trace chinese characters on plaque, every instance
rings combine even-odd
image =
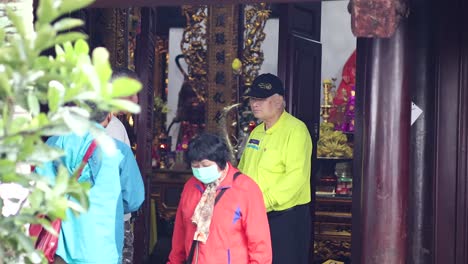
[[[236,99],[237,85],[236,78],[232,72],[231,63],[237,56],[238,19],[239,15],[237,6],[232,5],[211,5],[209,9],[208,30],[209,28],[208,57],[208,75],[209,81],[207,103],[207,131],[215,131],[219,129],[222,113],[224,107],[233,103]]]

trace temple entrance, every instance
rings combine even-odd
[[[354,138],[354,175],[363,175],[353,179],[353,200],[352,205],[353,238],[353,263],[374,263],[377,258],[385,263],[402,263],[408,257],[414,263],[448,262],[466,263],[466,208],[466,154],[463,150],[466,143],[466,114],[464,85],[467,74],[464,70],[466,35],[463,30],[465,5],[453,0],[450,5],[417,1],[410,19],[390,38],[359,38],[357,42],[356,131]],[[137,155],[142,169],[146,174],[148,188],[160,188],[151,184],[152,170],[152,154],[155,78],[159,79],[165,74],[156,70],[157,22],[157,8],[143,7],[141,11],[141,26],[137,39],[134,60],[135,68],[142,78],[146,89],[141,93],[143,113],[135,120],[139,133],[137,140]],[[292,89],[305,86],[312,81],[320,88],[323,76],[311,74],[303,78],[293,75],[317,63],[294,57],[294,51],[299,50],[316,58],[320,57],[317,52],[319,44],[301,33],[294,35],[299,24],[284,25],[287,38],[280,38],[279,47],[278,73]],[[308,105],[302,90],[293,90],[288,93],[288,110],[308,121],[310,133],[318,131],[313,120],[320,120],[316,111],[308,111],[309,106],[318,109],[322,105],[312,104]],[[142,259],[135,261],[140,264],[150,251],[151,204],[147,203],[137,223],[139,236],[136,255]],[[167,181],[162,206],[167,209],[175,209],[178,190],[176,185]],[[409,124],[411,99],[424,109],[424,116],[411,128]],[[124,1],[98,1],[95,7],[125,7]],[[376,238],[390,237],[385,242],[376,243]],[[394,255],[383,254],[390,246]],[[415,243],[413,248],[408,245],[408,236]],[[428,24],[437,25],[434,30],[428,31]],[[118,38],[122,31],[114,30]],[[141,0],[139,6],[150,2]],[[433,9],[439,10],[436,15],[432,14]],[[177,0],[170,4],[180,4]],[[201,4],[199,0],[191,4]],[[296,4],[288,3],[289,8]],[[172,177],[169,171],[167,179]],[[411,64],[408,58],[414,59]]]
[[[90,36],[91,46],[104,46],[110,48],[112,65],[119,67],[128,67],[137,71],[145,84],[145,89],[140,95],[143,112],[138,116],[129,117],[135,120],[133,127],[137,158],[147,177],[147,202],[136,224],[136,232],[139,239],[135,240],[136,257],[152,255],[154,261],[163,263],[169,249],[173,223],[180,193],[191,172],[183,160],[184,147],[192,136],[204,130],[215,130],[222,126],[235,147],[239,147],[254,122],[245,104],[237,107],[224,121],[217,120],[222,107],[242,101],[242,93],[257,74],[267,72],[275,73],[283,79],[286,87],[286,109],[305,123],[312,137],[313,146],[311,185],[313,189],[312,236],[315,245],[310,249],[311,263],[321,263],[329,259],[340,260],[348,264],[351,258],[351,191],[337,195],[338,182],[335,171],[335,162],[343,160],[347,170],[346,178],[351,180],[351,155],[334,157],[334,153],[317,159],[320,124],[323,120],[324,90],[323,79],[333,80],[333,85],[326,95],[332,104],[332,97],[341,98],[342,112],[351,94],[341,88],[343,66],[355,49],[355,38],[351,35],[346,1],[332,2],[250,4],[212,7],[196,6],[174,6],[88,9],[81,12],[80,16],[88,21],[87,31]],[[216,83],[225,82],[224,91],[213,93],[209,85],[203,86],[209,79]],[[231,63],[235,57],[242,59],[244,70],[239,73],[232,72]],[[218,32],[213,34],[235,37],[234,41],[219,38],[212,40],[206,38],[210,30]],[[334,183],[327,183],[327,167],[331,160]],[[220,23],[231,31],[225,32],[216,25]],[[225,16],[226,12],[236,15],[235,19]],[[337,36],[350,35],[345,42]],[[338,20],[343,21],[341,29],[335,25]],[[331,44],[327,47],[323,45],[323,37]],[[254,59],[253,55],[261,54],[260,61]],[[247,37],[253,42],[249,45],[244,44]],[[351,140],[353,131],[347,131],[347,135]],[[268,17],[261,17],[262,12],[268,12]],[[234,121],[235,125],[230,127],[225,124]],[[322,190],[332,186],[330,193]],[[217,50],[210,52],[209,45]],[[257,23],[255,28],[246,26]],[[349,85],[349,90],[354,83],[354,79]],[[328,19],[324,24],[322,16]],[[259,32],[267,37],[260,37]]]

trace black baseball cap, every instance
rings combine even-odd
[[[276,76],[267,72],[266,74],[262,74],[256,77],[253,82],[251,87],[247,91],[244,96],[248,97],[261,98],[267,98],[275,94],[284,95],[284,89],[282,81]]]

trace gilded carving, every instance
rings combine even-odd
[[[188,66],[188,72],[184,74],[187,82],[188,80],[201,102],[204,102],[206,98],[206,85],[208,81],[207,76],[207,52],[208,48],[207,29],[208,18],[207,13],[207,6],[202,5],[200,6],[190,6],[186,5],[182,7],[187,23],[183,33],[181,44],[181,50],[184,55],[184,59]]]
[[[160,36],[156,36],[155,53],[155,60],[153,73],[154,77],[154,86],[155,105],[154,118],[154,129],[155,135],[159,135],[159,133],[166,130],[165,120],[166,120],[165,112],[163,109],[155,110],[160,107],[163,102],[162,96],[165,92],[167,88],[168,78],[168,68],[169,67],[165,66],[169,64],[167,52],[168,54],[168,39]]]
[[[245,86],[250,86],[253,80],[258,74],[264,60],[264,54],[261,48],[261,46],[266,36],[264,29],[266,22],[269,17],[271,12],[265,3],[246,5],[244,9],[244,24],[245,29],[243,33],[244,45],[242,56],[242,60],[243,68],[242,75]]]
[[[140,28],[141,24],[141,15],[140,8],[136,7],[132,7],[134,8],[129,8],[128,13],[128,46],[127,53],[128,51],[127,65],[129,69],[135,70],[135,56],[136,42],[136,38],[139,33]]]
[[[128,49],[128,13],[129,15],[128,9],[114,9],[115,29],[115,60],[114,65],[117,67],[127,67]]]
[[[96,37],[101,38],[103,43],[97,43],[104,45],[109,50],[110,56],[110,62],[113,67],[127,67],[128,49],[128,13],[128,9],[102,9],[97,16],[98,19],[96,25]]]
[[[325,239],[321,240],[317,238],[314,244],[314,263],[321,263],[326,260],[333,259],[333,260],[350,261],[351,257],[351,242],[337,239]]]
[[[264,60],[264,54],[261,48],[261,46],[267,35],[263,31],[270,14],[269,6],[264,3],[260,3],[258,4],[252,4],[244,6],[244,16],[243,47],[241,57],[241,63],[237,62],[232,64],[237,66],[235,70],[238,72],[240,71],[239,90],[243,92],[244,87],[249,87],[257,76]],[[255,124],[256,120],[251,112],[246,100],[243,100],[242,105],[239,107],[237,144],[235,147],[236,154],[239,159],[251,128]]]

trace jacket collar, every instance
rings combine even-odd
[[[232,187],[234,174],[239,170],[233,166],[232,165],[229,161],[227,164],[228,168],[227,174],[223,181],[220,184],[218,188],[219,189],[223,189]]]
[[[266,134],[273,134],[277,129],[278,131],[278,127],[281,127],[284,122],[284,121],[287,117],[288,114],[287,113],[284,109],[283,111],[279,118],[269,129],[265,130],[265,124],[263,121],[263,130],[264,130]]]

